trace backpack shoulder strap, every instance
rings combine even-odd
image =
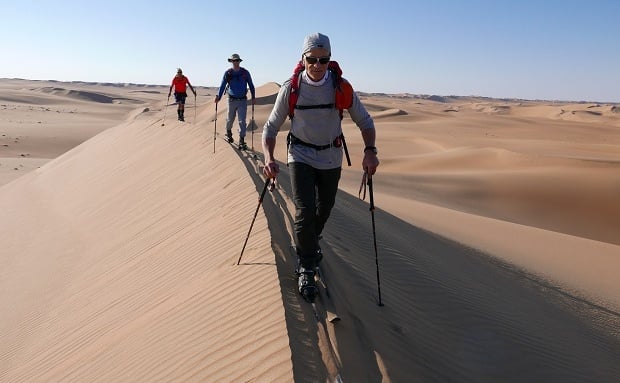
[[[335,107],[339,110],[339,114],[341,119],[343,118],[343,110],[348,109],[352,106],[353,98],[353,89],[351,85],[347,80],[342,77],[342,71],[337,61],[330,61],[328,68],[333,75],[334,87],[336,88],[335,101]]]
[[[294,111],[299,95],[299,88],[301,77],[301,73],[305,70],[305,66],[304,66],[302,61],[300,60],[296,66],[290,79],[291,87],[289,98],[289,118],[292,119],[294,115]]]

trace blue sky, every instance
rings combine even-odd
[[[193,1],[128,0],[88,1],[0,0],[2,51],[0,78],[17,78],[70,81],[123,82],[168,85],[177,67],[181,66],[194,85],[217,86],[229,64],[226,59],[233,53],[239,53],[244,60],[242,65],[249,69],[257,86],[271,81],[282,83],[290,74],[300,56],[304,35],[320,31],[331,38],[333,56],[357,91],[426,94],[620,102],[620,1],[528,0],[397,1],[383,0],[300,1],[282,0]]]

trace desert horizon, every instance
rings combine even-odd
[[[577,104],[607,104],[613,106],[619,106],[620,102],[600,99],[571,99],[549,98],[530,98],[503,96],[502,97],[471,94],[470,95],[448,94],[434,94],[407,92],[376,92],[359,89],[355,92],[362,96],[410,97],[442,102],[449,102],[450,100],[465,99],[478,99],[482,100],[507,101],[545,102]],[[72,84],[77,85],[107,86],[116,87],[127,87],[168,88],[169,84],[144,83],[124,82],[95,81],[81,80],[70,80],[72,81],[49,79],[30,79],[14,77],[15,78],[0,78],[0,81],[23,81]],[[194,85],[195,88],[213,91],[220,87],[217,85]],[[281,82],[274,81],[273,83],[280,86]]]
[[[322,239],[330,299],[318,300],[319,319],[295,290],[291,230],[294,207],[285,163],[275,189],[262,201],[240,265],[236,264],[263,186],[261,132],[279,89],[277,81],[258,85],[252,130],[246,140],[251,150],[239,151],[221,139],[226,117],[225,103],[215,108],[216,87],[196,86],[198,97],[188,97],[185,123],[174,120],[174,103],[166,104],[168,85],[13,79],[0,79],[0,305],[0,382],[98,381],[294,382],[526,381],[613,382],[620,373],[620,268],[620,104],[596,101],[529,100],[475,96],[392,94],[357,92],[376,124],[380,164],[374,182],[377,250],[375,254],[368,201],[359,198],[363,141],[347,113],[342,123],[353,166],[344,165],[337,202]],[[285,160],[286,123],[278,138],[276,159]],[[332,303],[341,321],[330,323],[326,311]],[[379,269],[383,305],[377,305]]]

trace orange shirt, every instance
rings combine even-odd
[[[182,75],[180,76],[175,76],[172,81],[172,84],[174,87],[175,92],[181,93],[186,92],[186,87],[188,83],[189,85],[189,80],[186,76]]]

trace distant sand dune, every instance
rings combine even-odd
[[[134,103],[142,103],[142,101],[135,99],[127,98],[123,98],[111,96],[101,93],[77,90],[70,90],[62,88],[54,87],[45,87],[38,89],[42,92],[62,96],[64,96],[75,99],[100,103],[112,103],[122,101]]]
[[[130,93],[138,92],[141,93],[160,94],[164,93],[163,91],[159,91],[143,90],[136,90],[134,91],[130,91]]]
[[[280,89],[280,85],[274,82],[270,82],[257,87],[256,88],[256,93],[257,97],[263,97],[268,96],[277,95]]]
[[[615,106],[571,104],[572,105],[556,105],[549,103],[530,103],[517,107],[513,107],[511,114],[515,116],[553,119],[566,121],[585,122],[597,122],[613,124],[619,126],[617,119],[614,115],[614,110]]]
[[[394,108],[389,108],[382,105],[379,105],[368,102],[364,102],[364,106],[365,106],[367,110],[373,118],[380,118],[397,116],[401,115],[405,115],[408,113],[402,109]]]
[[[573,114],[579,113],[582,114],[596,116],[600,116],[604,113],[596,111],[590,111],[586,110],[584,111],[573,111]]]
[[[512,107],[509,105],[494,105],[480,104],[475,107],[478,111],[491,114],[501,114],[503,115],[508,114],[512,111]]]
[[[408,114],[404,111],[400,109],[389,109],[379,112],[371,113],[371,117],[379,119],[381,118],[397,116],[401,115],[405,115]]]
[[[387,107],[383,105],[381,105],[375,104],[367,101],[363,103],[365,104],[364,105],[367,110],[368,111],[372,113],[373,112],[382,112],[390,108]]]

